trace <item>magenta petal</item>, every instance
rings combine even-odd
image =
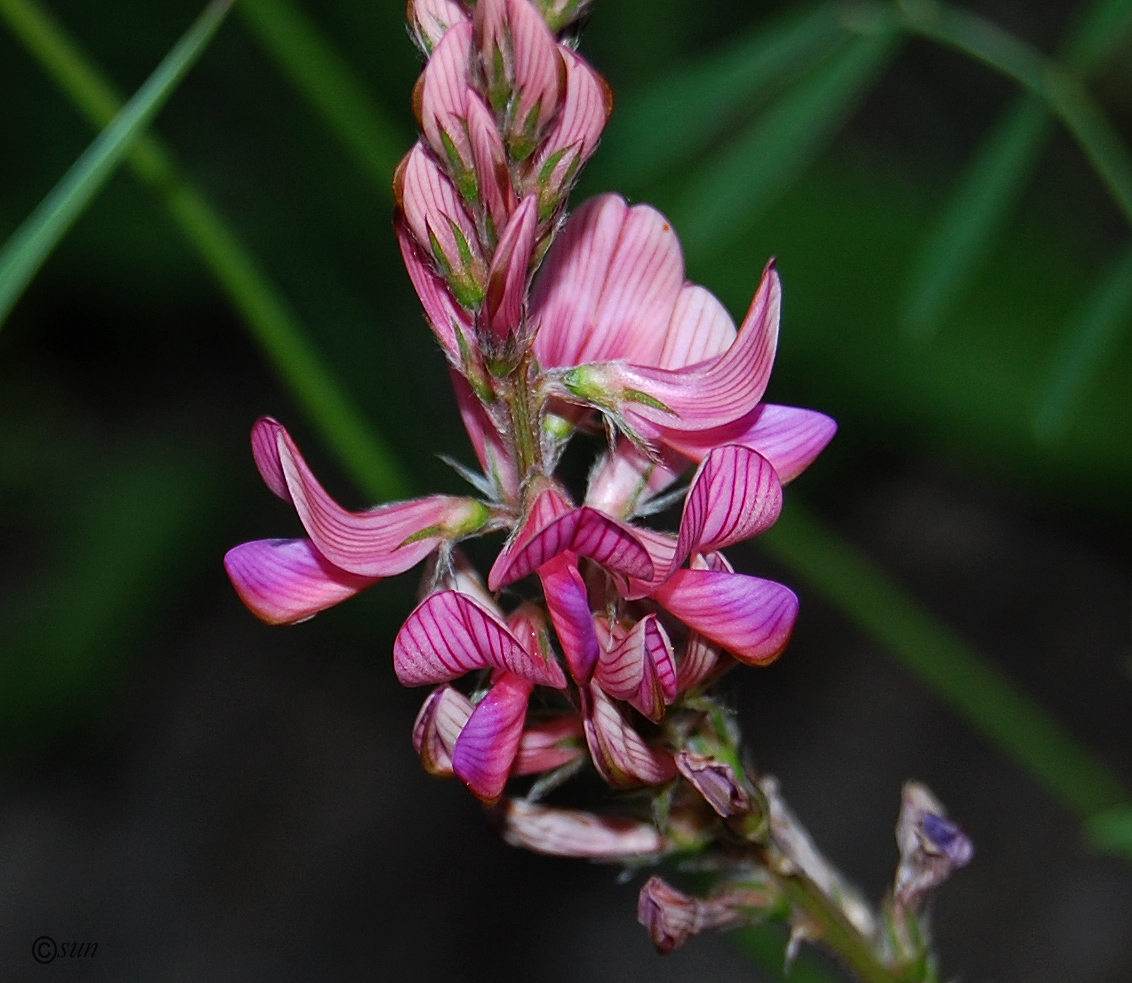
[[[604,780],[615,788],[624,788],[659,784],[671,778],[676,772],[672,757],[666,752],[649,746],[629,724],[617,706],[596,682],[582,690],[585,734],[594,764]]]
[[[284,500],[290,502],[291,497],[280,461],[277,440],[279,434],[286,431],[274,418],[265,416],[257,420],[252,429],[251,440],[254,460],[262,478],[272,492]]]
[[[626,599],[635,600],[652,595],[658,586],[666,579],[673,568],[677,541],[675,537],[670,534],[642,527],[634,527],[635,537],[646,547],[654,570],[650,578],[631,578],[628,589],[625,593]]]
[[[517,776],[533,774],[557,768],[576,760],[582,755],[583,751],[579,744],[584,732],[581,718],[574,714],[547,721],[528,725],[523,732],[511,773]]]
[[[676,370],[653,368],[649,364],[609,365],[604,372],[605,381],[612,391],[628,394],[621,408],[627,418],[647,436],[664,436],[714,428],[733,423],[754,409],[765,391],[770,375],[776,348],[781,302],[781,285],[774,267],[770,265],[765,272],[746,319],[735,341],[724,354],[695,365]],[[646,399],[634,398],[633,393],[645,394]],[[664,408],[653,405],[657,400]]]
[[[564,552],[539,568],[539,576],[543,586],[546,604],[573,678],[580,684],[589,683],[598,659],[599,647],[585,583],[578,569],[576,555]]]
[[[635,625],[622,639],[600,655],[595,677],[602,689],[610,695],[628,702],[648,718],[657,723],[664,715],[665,706],[671,703],[677,695],[677,676],[672,647],[666,633],[655,615],[649,614]]]
[[[257,617],[270,624],[289,624],[301,621],[355,594],[381,578],[359,576],[340,569],[328,562],[314,547],[309,539],[274,539],[249,542],[233,548],[225,557],[225,568],[240,598]]]
[[[680,691],[687,691],[696,687],[706,680],[715,670],[720,660],[722,653],[718,645],[710,641],[698,632],[691,631],[684,645],[678,669],[678,685]]]
[[[684,569],[675,571],[655,593],[655,599],[680,620],[744,662],[762,664],[772,661],[784,650],[792,632],[798,609],[798,598],[788,588],[769,580],[721,571]]]
[[[563,552],[570,551],[593,559],[611,571],[646,580],[653,577],[653,566],[647,550],[630,527],[594,509],[584,506],[557,518],[541,528],[517,549],[500,555],[489,576],[489,586],[494,590],[524,577]]]
[[[685,501],[674,565],[679,566],[693,552],[704,553],[720,549],[758,534],[771,526],[778,518],[782,505],[782,487],[774,468],[763,456],[747,447],[731,444],[713,449],[701,463]]]
[[[560,809],[518,799],[502,802],[495,815],[503,839],[510,845],[544,854],[606,860],[626,860],[659,854],[666,849],[666,842],[655,826],[616,815],[602,816],[577,810]]]
[[[527,290],[527,276],[532,256],[537,225],[537,201],[534,195],[526,197],[511,217],[498,243],[488,276],[484,310],[489,329],[498,340],[505,341],[515,333],[521,322]]]
[[[450,681],[472,670],[489,667],[510,671],[537,684],[558,688],[566,687],[566,678],[556,662],[528,652],[501,622],[466,595],[453,591],[431,594],[410,616],[397,635],[394,645],[394,669],[401,683],[408,686]]]
[[[468,698],[447,684],[436,688],[428,697],[422,707],[415,722],[412,735],[413,745],[420,756],[426,772],[437,777],[449,777],[453,775],[452,752],[457,740],[473,711],[473,705]]]
[[[453,771],[479,799],[490,804],[498,800],[502,793],[517,752],[533,683],[512,673],[504,672],[497,678],[486,696],[474,709],[456,742],[452,755]]]

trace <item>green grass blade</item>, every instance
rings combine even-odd
[[[206,47],[234,0],[214,0],[166,56],[147,80],[81,156],[0,251],[0,327],[44,261],[116,169],[123,158],[146,129]]]
[[[612,123],[603,140],[601,152],[592,166],[602,182],[621,189],[633,188],[700,151],[759,97],[811,69],[850,37],[835,6],[826,4],[799,14],[795,12],[765,26],[707,59],[619,100]]]
[[[897,31],[885,28],[852,40],[823,67],[798,84],[774,104],[714,162],[699,169],[671,211],[687,254],[701,257],[726,246],[728,238],[756,220],[826,146],[894,54],[900,37]]]
[[[914,266],[903,321],[906,332],[924,340],[935,333],[1001,233],[1030,178],[1051,129],[1047,107],[1039,97],[1030,94],[1005,115],[985,141],[949,201],[938,224],[928,236]],[[1066,63],[1077,72],[1091,72],[1112,54],[1132,27],[1132,0],[1102,0],[1090,9],[1066,46]]]
[[[132,170],[161,197],[171,216],[240,313],[264,355],[343,466],[366,493],[378,501],[406,496],[409,483],[394,454],[352,403],[322,359],[301,324],[242,241],[202,193],[180,175],[168,150],[151,134],[140,137],[127,158]],[[33,0],[0,0],[0,15],[71,101],[98,127],[116,113],[120,105],[112,87],[63,29]]]
[[[1027,95],[1008,113],[983,145],[947,206],[938,225],[931,232],[914,268],[903,322],[909,335],[922,339],[932,336],[970,279],[1013,210],[1033,170],[1052,125],[1043,101]]]
[[[1102,368],[1107,357],[1119,342],[1122,334],[1132,322],[1132,247],[1101,278],[1067,327],[1065,341],[1056,354],[1047,386],[1042,396],[1034,423],[1035,436],[1043,443],[1051,443],[1061,439],[1072,421],[1072,414],[1088,384]]]
[[[363,170],[386,197],[392,199],[391,184],[394,171],[412,140],[376,105],[334,46],[293,0],[241,0],[238,9],[253,34],[295,86],[322,116],[331,129],[354,155]]]
[[[893,582],[880,568],[824,527],[795,501],[785,509],[778,523],[758,540],[791,572],[810,584],[848,618],[885,645],[896,658],[957,711],[977,731],[994,742],[1082,820],[1113,806],[1129,804],[1129,795],[1115,774],[1010,680]]]

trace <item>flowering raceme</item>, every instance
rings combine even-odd
[[[607,193],[567,213],[568,196],[608,119],[612,100],[604,80],[563,40],[584,5],[576,0],[409,0],[409,30],[427,60],[413,97],[422,135],[396,171],[394,226],[407,269],[450,370],[457,402],[482,473],[467,473],[476,497],[433,496],[350,513],[326,494],[281,424],[261,418],[251,434],[256,465],[271,491],[294,504],[307,538],[246,543],[229,551],[225,566],[241,598],[257,616],[272,624],[300,622],[377,581],[428,560],[421,599],[393,642],[393,667],[403,685],[432,686],[415,723],[412,740],[428,773],[458,778],[494,811],[508,841],[546,852],[609,858],[659,854],[697,839],[703,802],[722,817],[755,808],[761,797],[711,754],[729,744],[704,687],[737,663],[765,666],[783,652],[799,605],[785,585],[736,572],[720,550],[765,531],[779,517],[784,487],[812,462],[837,429],[823,413],[763,402],[778,340],[782,285],[771,262],[739,328],[712,293],[687,281],[675,231],[657,210]],[[613,789],[646,787],[670,796],[669,824],[555,809],[534,800],[588,761]],[[577,503],[555,473],[572,436],[603,429],[609,441]],[[460,540],[505,531],[505,542],[484,582],[460,553]],[[659,531],[642,520],[683,499],[677,530]],[[671,928],[657,912],[673,891],[652,883],[642,909]],[[510,780],[539,775],[526,799],[500,801]],[[514,587],[528,578],[540,588],[532,599],[515,603]],[[681,813],[681,788],[695,790],[699,805]],[[722,907],[704,925],[735,922]],[[671,489],[690,473],[686,490]]]

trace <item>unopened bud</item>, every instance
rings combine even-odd
[[[675,757],[676,767],[721,817],[730,818],[745,815],[752,810],[752,796],[742,781],[737,777],[733,768],[725,762],[687,750],[681,750]]]
[[[896,831],[897,840],[901,855],[894,886],[894,897],[897,905],[906,909],[918,909],[931,891],[947,880],[953,871],[966,865],[973,857],[973,844],[961,828],[946,818],[945,808],[924,784],[909,781],[904,787],[902,805]]]

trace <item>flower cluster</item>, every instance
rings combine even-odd
[[[307,537],[244,543],[226,556],[227,571],[246,606],[270,624],[297,622],[429,557],[424,597],[394,641],[394,669],[404,685],[433,685],[415,725],[413,741],[429,773],[458,776],[483,802],[496,802],[513,776],[563,773],[587,759],[613,788],[662,785],[677,776],[680,735],[665,726],[666,711],[736,663],[766,665],[784,649],[796,618],[797,598],[781,584],[735,572],[720,550],[769,528],[780,512],[783,485],[799,474],[831,439],[836,424],[821,413],[762,402],[775,354],[781,301],[780,279],[770,263],[739,329],[720,302],[703,287],[685,282],[682,254],[672,226],[655,209],[604,194],[565,216],[569,191],[597,144],[612,107],[608,87],[567,41],[579,0],[411,0],[410,29],[427,60],[413,97],[422,135],[397,170],[395,227],[408,271],[449,365],[458,404],[483,474],[470,474],[477,496],[433,496],[350,513],[325,493],[284,427],[265,417],[254,426],[255,461],[269,489],[294,505]],[[595,462],[582,502],[575,502],[555,472],[570,437],[605,428],[609,449]],[[456,543],[495,531],[507,538],[484,584],[467,564]],[[683,497],[683,512],[676,532],[660,532],[640,522]],[[539,598],[515,604],[511,588],[526,578],[538,579]],[[669,489],[691,471],[687,492]]]

